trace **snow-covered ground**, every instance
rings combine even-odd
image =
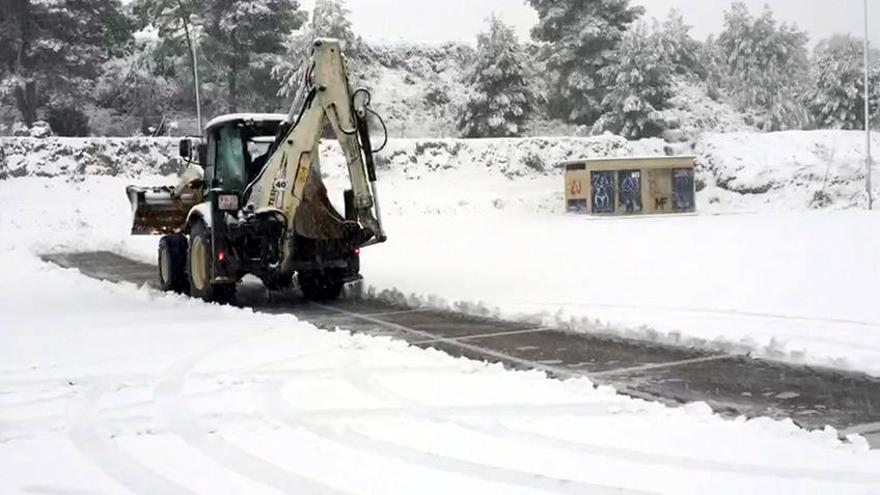
[[[120,178],[88,178],[82,181],[30,178],[0,181],[0,399],[0,476],[4,493],[676,493],[872,493],[880,489],[880,456],[858,436],[842,443],[834,430],[806,433],[789,421],[721,419],[701,404],[673,408],[620,396],[607,387],[595,389],[587,380],[551,381],[538,372],[513,372],[383,338],[324,332],[291,317],[207,304],[142,288],[101,282],[38,261],[36,251],[104,248],[152,259],[156,243],[127,237],[128,212]],[[371,285],[505,305],[508,310],[534,312],[558,297],[579,301],[607,294],[601,302],[666,305],[664,291],[625,287],[633,275],[596,284],[587,270],[641,272],[651,284],[684,290],[687,281],[711,280],[710,267],[737,287],[712,286],[724,309],[746,309],[760,299],[755,290],[795,311],[792,300],[806,294],[789,281],[779,290],[770,263],[797,251],[783,249],[786,238],[800,240],[813,229],[830,236],[855,226],[869,242],[874,219],[857,213],[793,214],[794,224],[775,216],[707,217],[609,222],[557,216],[537,208],[556,180],[513,181],[496,177],[438,177],[422,181],[388,180],[383,190],[391,238],[388,244],[365,251],[364,264]],[[846,237],[837,244],[849,255],[818,260],[818,280],[838,287],[817,289],[827,298],[837,290],[855,298],[869,291],[860,273],[837,273],[835,266],[851,269],[866,254]],[[638,238],[653,233],[657,254],[646,267]],[[757,232],[759,242],[770,242],[774,228],[777,239],[768,251],[750,247],[747,232]],[[571,251],[588,255],[579,263],[564,263]],[[728,246],[711,267],[712,248]],[[467,204],[460,203],[477,190],[484,192]],[[695,286],[685,292],[688,298],[702,290]],[[694,254],[693,267],[680,256]],[[692,304],[712,302],[709,295]],[[609,238],[622,242],[603,247]]]

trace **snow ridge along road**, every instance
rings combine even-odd
[[[539,370],[560,378],[587,377],[599,384],[606,383],[631,396],[662,401],[668,404],[681,404],[699,401],[706,402],[717,412],[730,416],[790,418],[803,427],[817,429],[830,425],[844,433],[862,433],[876,448],[880,445],[880,410],[880,381],[867,375],[774,362],[750,357],[653,344],[616,337],[569,333],[548,328],[468,316],[423,308],[405,308],[374,300],[342,300],[332,304],[317,304],[295,299],[292,294],[269,294],[258,283],[240,285],[240,303],[266,313],[290,313],[321,328],[346,330],[374,335],[385,335],[404,340],[418,347],[438,349],[452,355],[505,364],[515,368]],[[46,255],[43,259],[64,267],[75,268],[92,278],[139,284],[153,284],[155,267],[107,252]]]

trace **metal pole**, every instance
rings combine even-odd
[[[201,110],[200,97],[200,85],[199,78],[197,45],[198,41],[197,39],[192,42],[193,72],[195,91],[195,99],[197,115],[197,119],[199,124],[199,133],[201,134],[204,130]]]
[[[868,199],[868,209],[873,210],[872,185],[871,183],[872,175],[871,144],[870,123],[869,96],[869,53],[868,55],[869,44],[868,27],[869,29],[868,16],[868,0],[864,0],[865,26],[864,53],[864,113],[866,144],[866,188]]]
[[[190,28],[190,18],[189,14],[184,8],[182,0],[177,0],[179,16],[184,28],[187,42],[190,52],[191,65],[193,77],[197,117],[199,128],[199,133],[203,133],[203,126],[200,101],[200,87],[198,73],[197,38],[191,34]]]

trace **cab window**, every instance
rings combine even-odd
[[[216,156],[211,178],[217,180],[216,184],[226,190],[231,191],[243,191],[246,186],[245,169],[245,151],[240,129],[236,126],[227,126],[218,130],[216,134]]]

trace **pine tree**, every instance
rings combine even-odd
[[[281,90],[277,92],[279,96],[292,97],[296,92],[300,83],[299,72],[303,60],[310,52],[313,43],[316,38],[334,38],[339,40],[343,49],[351,79],[358,79],[365,64],[366,51],[364,42],[354,32],[349,18],[350,12],[344,0],[317,0],[311,16],[311,20],[298,31],[290,35],[286,41],[286,56],[272,72],[274,79],[281,83]]]
[[[344,0],[316,0],[312,18],[312,26],[314,37],[334,38],[341,41],[343,50],[348,54],[352,54],[357,47],[358,41],[353,31],[351,22],[349,18],[350,12]]]
[[[664,52],[676,73],[685,75],[695,73],[699,75],[704,75],[704,70],[700,63],[699,56],[701,48],[701,43],[691,37],[690,32],[691,26],[686,24],[680,11],[672,9],[662,24],[655,23],[654,29],[659,48]]]
[[[650,32],[644,24],[639,24],[625,33],[621,42],[614,52],[611,64],[601,70],[603,84],[610,89],[602,101],[606,112],[594,126],[593,133],[608,131],[630,139],[658,136],[663,130],[660,113],[671,96],[671,78],[675,66],[674,57],[680,56],[680,52],[673,46],[665,44],[664,34],[662,30]]]
[[[493,15],[489,20],[489,30],[478,35],[477,50],[477,59],[466,78],[467,83],[473,90],[459,119],[459,127],[465,137],[505,137],[521,135],[525,129],[525,124],[533,109],[535,98],[530,82],[525,54],[518,42],[513,28],[503,23],[501,19]]]
[[[818,126],[824,128],[851,130],[864,128],[864,47],[862,41],[846,36],[839,36],[820,42],[815,51],[815,61],[816,79],[815,88],[808,94],[807,103]],[[870,101],[870,114],[876,116],[880,99],[880,71],[875,62],[869,75]],[[877,54],[869,52],[876,62]],[[873,120],[872,125],[878,124]]]
[[[124,14],[119,0],[60,0],[49,2],[34,0],[11,0],[4,5],[0,26],[0,76],[11,81],[14,95],[17,106],[27,126],[37,120],[37,112],[41,105],[51,104],[71,105],[80,99],[75,96],[83,92],[88,83],[97,77],[97,70],[103,61],[120,54],[131,37],[132,23]]]
[[[550,114],[578,124],[591,124],[598,115],[605,90],[601,83],[599,71],[608,64],[611,51],[617,46],[626,28],[644,12],[643,7],[631,7],[628,0],[528,0],[537,11],[540,22],[532,29],[532,38],[547,43],[544,55],[552,83],[551,93],[548,97]]]
[[[204,13],[204,39],[202,46],[210,81],[223,89],[226,111],[234,112],[242,108],[250,110],[273,110],[280,107],[275,100],[276,89],[271,77],[272,70],[284,54],[286,37],[301,26],[306,16],[300,11],[298,0],[210,0]]]
[[[102,67],[102,73],[96,84],[97,101],[101,106],[114,109],[123,114],[138,118],[141,122],[141,129],[147,128],[148,124],[162,121],[165,113],[171,109],[181,89],[178,82],[162,73],[159,54],[162,44],[156,28],[148,28],[135,34],[135,42],[132,51],[125,55],[106,62]]]
[[[142,62],[151,64],[154,75],[175,81],[184,92],[176,96],[188,107],[194,102],[192,72],[193,63],[190,42],[198,45],[203,37],[200,27],[203,23],[201,14],[205,9],[207,0],[135,0],[132,4],[132,9],[139,32],[154,32],[158,40],[154,43],[145,44],[140,47],[150,52],[150,60]],[[202,67],[199,78],[203,77],[205,61],[203,56],[196,50]]]
[[[807,34],[788,24],[777,24],[769,7],[757,18],[753,17],[744,3],[736,1],[725,15],[724,28],[717,41],[719,53],[723,61],[722,83],[742,110],[754,109],[762,114],[762,121],[756,123],[765,130],[776,130],[802,127],[807,123],[808,114],[799,97],[806,89],[804,85],[808,78]]]

